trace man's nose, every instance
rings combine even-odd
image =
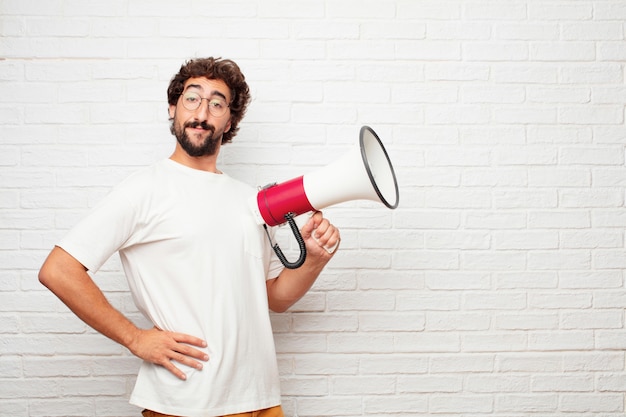
[[[209,101],[201,98],[201,102],[199,106],[195,111],[195,115],[197,119],[201,121],[206,120],[208,120],[210,116],[209,105]]]

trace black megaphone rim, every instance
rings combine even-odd
[[[384,205],[391,209],[397,208],[399,201],[399,189],[394,169],[387,152],[381,140],[372,128],[368,126],[362,126],[360,132],[359,138],[361,155],[370,181],[376,193]],[[391,203],[385,198],[377,185],[368,160],[364,144],[364,136],[366,131],[369,131],[377,141],[386,159],[393,178],[395,193],[395,203]]]

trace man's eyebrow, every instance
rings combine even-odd
[[[221,92],[217,90],[213,90],[210,94],[212,96],[216,95],[221,97],[225,100],[227,99],[225,95]],[[200,89],[198,90],[203,90],[202,86],[197,84],[189,84],[185,89],[185,91],[191,88]]]

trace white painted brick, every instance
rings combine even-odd
[[[356,353],[371,353],[369,352],[385,353],[392,352],[394,345],[392,335],[388,334],[332,334],[328,336],[328,351],[335,353],[345,353],[349,352]]]
[[[13,416],[24,415],[28,415],[29,406],[29,402],[25,400],[4,400],[0,402],[0,413],[7,416],[11,415]]]
[[[426,333],[416,333],[410,334],[402,333],[394,337],[394,352],[406,353],[445,352],[459,352],[460,348],[460,337],[454,332],[430,332]],[[431,371],[438,372],[442,372],[441,367],[445,365],[440,363],[435,364],[431,362],[430,367]],[[450,366],[459,365],[459,363],[450,363],[454,361],[450,357],[446,357],[445,364]],[[458,360],[464,364],[470,362],[465,358]],[[460,367],[455,369],[461,371]]]
[[[357,1],[359,0],[346,0],[348,1],[336,2],[326,5],[326,14],[331,17],[357,19],[377,18],[388,19],[394,17],[396,8],[394,3],[383,3],[373,0]]]
[[[302,353],[296,355],[294,361],[294,370],[297,374],[304,375],[356,375],[359,369],[359,362],[358,357],[352,354],[320,354]],[[378,370],[374,373],[379,373]]]
[[[586,169],[563,168],[559,167],[553,168],[545,168],[533,168],[528,170],[528,185],[532,187],[585,187],[591,185],[591,173]],[[587,155],[582,151],[578,151],[573,152],[574,156],[563,151],[565,154],[560,155],[561,159],[561,163],[574,165],[583,163],[580,160],[576,160],[576,156],[586,161],[593,159],[594,155]],[[613,155],[608,159],[616,159]],[[604,155],[600,155],[602,158]]]
[[[516,209],[522,207],[533,209],[554,208],[558,205],[558,200],[556,192],[540,190],[536,191],[518,191],[514,188],[513,191],[503,191],[497,192],[493,198],[494,202],[494,208],[501,209]]]
[[[464,296],[463,309],[470,310],[497,310],[503,312],[509,310],[523,310],[526,306],[526,297],[524,294],[512,293],[503,293],[501,292],[497,294],[473,292]]]
[[[296,332],[341,332],[356,331],[359,326],[359,321],[355,315],[351,314],[340,315],[326,314],[295,314],[293,317],[293,323],[292,330]]]
[[[486,289],[490,288],[490,278],[488,274],[462,271],[464,272],[446,271],[448,272],[428,272],[426,275],[426,287],[432,290],[473,290]]]
[[[431,270],[454,270],[459,268],[459,256],[457,252],[453,251],[425,251],[416,254],[406,251],[395,253],[392,258],[392,265],[398,269],[416,269],[420,270],[424,269]]]
[[[623,400],[623,396],[619,394],[604,394],[600,395],[582,394],[564,394],[560,399],[561,409],[565,412],[594,412],[598,413],[605,412],[624,412]]]
[[[572,270],[589,269],[591,264],[591,257],[589,251],[585,250],[564,250],[560,251],[533,251],[528,253],[528,265],[531,270]]]
[[[498,397],[496,400],[495,408],[496,412],[522,412],[545,413],[557,412],[559,401],[558,395],[554,394],[533,395],[515,394],[509,394]]]
[[[65,416],[70,417],[78,417],[89,413],[93,408],[93,400],[90,398],[84,398],[74,397],[64,398],[63,397],[56,399],[50,399],[34,401],[31,401],[29,408],[29,412],[39,415],[48,415],[52,417],[61,417]]]
[[[335,395],[359,395],[363,393],[367,394],[386,395],[395,393],[396,389],[396,380],[394,376],[384,376],[374,377],[367,375],[369,376],[360,376],[356,377],[352,376],[341,376],[331,379],[331,392]]]
[[[416,19],[439,20],[459,20],[461,17],[462,3],[457,1],[449,2],[444,8],[440,7],[440,3],[435,0],[428,0],[417,2],[409,1],[401,1],[397,3],[397,15],[404,19]]]
[[[557,314],[535,314],[522,313],[518,314],[502,314],[497,316],[495,322],[495,328],[501,330],[523,330],[542,329],[547,330],[554,329],[558,329],[559,319]]]
[[[561,247],[573,249],[581,248],[618,248],[623,247],[624,238],[623,233],[614,231],[599,230],[597,231],[566,231],[562,232],[560,237],[561,241]]]
[[[422,274],[411,271],[407,272],[375,271],[363,271],[359,273],[358,284],[358,288],[365,290],[411,290],[424,288],[423,278]],[[343,289],[346,290],[350,289],[353,290],[355,286],[348,284],[339,286],[335,284],[334,289],[339,290]],[[316,283],[316,288],[320,288],[320,279]]]
[[[428,249],[489,249],[491,239],[490,239],[489,235],[483,232],[474,232],[444,231],[442,232],[429,232],[425,234],[425,248]]]
[[[610,374],[600,375],[597,381],[598,389],[601,391],[605,392],[609,391],[614,392],[623,392],[626,388],[626,375],[623,373],[617,373],[615,374]]]
[[[610,124],[622,124],[624,121],[624,114],[622,106],[615,106],[605,105],[603,106],[594,106],[593,108],[581,107],[567,107],[559,109],[558,115],[560,122],[567,124]]]
[[[334,311],[358,310],[371,311],[386,311],[393,310],[395,297],[393,293],[389,292],[348,292],[344,293],[328,294],[328,309]]]
[[[550,211],[533,211],[529,213],[528,224],[530,228],[554,228],[558,229],[561,228],[578,229],[591,227],[590,226],[592,222],[589,214],[587,211],[579,210],[571,210],[565,211],[554,210]]]
[[[465,218],[464,222],[466,227],[470,229],[484,229],[488,230],[509,229],[516,229],[525,228],[527,224],[526,216],[515,212],[495,211],[469,211],[464,214]]]
[[[469,391],[479,393],[498,393],[502,392],[507,393],[524,392],[528,392],[529,378],[525,376],[509,376],[505,377],[490,375],[470,375],[467,379],[467,383],[470,388]]]
[[[533,377],[530,384],[532,391],[537,392],[589,392],[594,390],[594,380],[586,376],[557,376],[543,375]]]
[[[603,42],[598,44],[597,51],[599,61],[623,61],[626,56],[626,48],[622,42]]]
[[[614,329],[623,327],[622,311],[616,310],[611,311],[603,310],[602,311],[581,313],[563,313],[561,317],[561,329]]]
[[[555,249],[559,247],[559,233],[555,231],[501,231],[493,234],[493,248],[497,250],[521,250],[544,249]]]
[[[578,66],[574,65],[563,68],[560,72],[560,76],[563,83],[568,84],[582,84],[586,86],[590,84],[610,84],[619,83],[623,76],[621,66],[614,64],[609,64],[605,63],[600,65],[590,65]]]
[[[622,206],[624,197],[620,189],[616,188],[603,188],[588,191],[583,189],[579,191],[575,190],[568,190],[560,193],[561,207],[577,208],[602,207],[618,207]]]
[[[398,228],[421,229],[458,229],[460,222],[460,214],[449,211],[445,212],[437,211],[400,211],[395,216],[394,221]]]
[[[414,332],[424,330],[426,320],[422,314],[410,314],[406,313],[402,314],[396,313],[392,314],[386,313],[360,313],[358,319],[358,327],[360,331],[374,331],[395,331]]]
[[[594,306],[600,308],[620,308],[624,305],[626,298],[626,294],[618,292],[607,292],[602,291],[594,293]]]
[[[600,104],[615,104],[623,102],[626,95],[626,88],[604,87],[594,87],[592,90],[592,102]]]
[[[429,376],[405,377],[399,377],[397,385],[399,393],[418,393],[422,394],[429,393],[448,393],[461,392],[463,383],[460,377],[454,376],[441,376],[427,375]]]
[[[405,295],[399,295],[397,298],[397,311],[426,311],[439,310],[443,311],[454,310],[458,310],[460,305],[459,296],[457,295],[439,294],[435,297],[428,295],[412,295],[409,294]]]
[[[622,210],[610,209],[601,209],[592,211],[592,224],[597,227],[623,227],[626,223],[626,214]]]
[[[490,326],[490,318],[488,314],[483,314],[460,312],[456,313],[444,312],[431,312],[426,315],[426,325],[425,329],[428,331],[468,331],[487,330]]]
[[[471,271],[480,270],[488,270],[492,271],[499,270],[518,270],[523,268],[527,264],[525,253],[518,251],[505,251],[501,252],[479,251],[473,251],[469,252],[461,253],[461,268]]]
[[[587,22],[583,23],[579,22],[573,23],[566,23],[561,25],[561,39],[574,41],[581,40],[621,40],[623,37],[623,26],[621,22],[604,22]]]
[[[362,408],[362,402],[360,398],[350,397],[330,397],[306,398],[297,399],[297,405],[298,415],[310,417],[319,416],[347,416],[359,413]]]
[[[470,396],[454,395],[433,395],[429,404],[429,411],[436,414],[447,413],[451,414],[466,413],[468,412],[473,413],[487,414],[493,412],[494,408],[493,407],[494,400],[492,396],[486,395],[474,395]]]
[[[587,289],[596,288],[600,289],[605,288],[616,288],[622,285],[623,281],[620,271],[603,270],[595,270],[591,272],[577,272],[573,271],[561,272],[559,280],[559,285],[561,288],[578,289]]]
[[[494,120],[499,123],[506,124],[552,124],[556,122],[557,118],[557,112],[553,109],[549,107],[542,108],[540,107],[527,107],[523,108],[515,107],[508,107],[495,110],[494,113]]]
[[[528,334],[528,349],[535,351],[550,351],[573,350],[593,350],[594,342],[593,332],[589,331],[551,331],[549,332],[536,332]]]
[[[523,3],[510,5],[498,4],[487,1],[479,1],[475,2],[464,4],[464,16],[469,19],[488,20],[512,20],[525,19],[527,15],[527,6]]]
[[[426,197],[426,203],[429,207],[448,208],[467,208],[478,209],[482,208],[486,209],[490,207],[491,203],[491,195],[489,191],[479,189],[473,190],[469,188],[465,189],[459,189],[445,190],[440,190],[439,192],[431,191],[427,192]]]
[[[506,86],[494,87],[488,86],[479,85],[475,86],[469,86],[461,89],[461,101],[469,103],[498,103],[502,104],[507,103],[521,103],[525,101],[525,89],[520,87],[512,87]]]
[[[588,20],[592,18],[595,10],[597,15],[597,8],[590,4],[566,2],[552,2],[548,3],[528,3],[528,15],[531,20],[546,20],[550,21],[561,20],[569,21],[576,20]]]
[[[497,370],[503,372],[515,372],[519,371],[526,372],[561,372],[563,369],[563,359],[561,354],[548,354],[526,353],[514,353],[499,353],[496,359]]]
[[[365,402],[364,407],[365,412],[369,414],[380,415],[384,413],[395,413],[400,415],[405,414],[424,413],[427,409],[427,399],[422,396],[405,396],[392,395],[388,396],[382,396],[378,398],[371,397]]]
[[[426,374],[428,370],[428,360],[421,355],[378,355],[364,355],[360,361],[359,366],[359,372],[362,374],[386,375],[391,374],[401,374],[398,378],[398,390],[402,392],[403,380],[407,382],[414,380],[414,377],[401,376],[405,375]],[[430,380],[431,376],[421,376],[418,380],[426,379]],[[408,382],[405,387],[409,385]]]
[[[462,22],[454,21],[428,21],[426,28],[426,36],[428,39],[439,40],[485,40],[490,38],[492,29],[489,25],[482,23],[466,21]]]
[[[596,55],[595,46],[592,42],[584,42],[564,41],[562,42],[538,42],[530,45],[530,59],[536,61],[554,62],[559,61],[567,62],[584,61],[582,62],[594,60]]]
[[[472,62],[478,61],[481,62],[506,62],[527,61],[529,58],[529,50],[526,44],[518,42],[497,42],[491,41],[489,42],[474,42],[463,45],[462,52],[463,59]]]
[[[575,352],[563,356],[563,370],[569,372],[592,371],[610,372],[623,371],[624,359],[622,352]]]
[[[526,23],[522,24],[500,24],[495,26],[494,30],[496,39],[511,40],[558,40],[560,32],[559,26],[553,23],[533,23],[531,24]]]
[[[282,395],[320,396],[324,395],[328,395],[329,391],[328,386],[329,385],[326,377],[313,377],[315,378],[308,377],[304,378],[284,377],[281,381],[281,391]]]
[[[430,62],[426,64],[425,71],[425,76],[427,80],[438,81],[484,81],[489,79],[490,66],[472,63],[461,65],[457,63],[445,62]]]
[[[555,87],[533,87],[535,86],[526,88],[528,101],[534,103],[576,103],[581,104],[590,102],[592,93],[588,87],[573,88],[572,86],[553,88]],[[567,141],[571,143],[571,139]],[[570,137],[575,136],[571,134]]]
[[[423,41],[399,41],[395,42],[396,46],[396,51],[395,58],[406,60],[431,61],[458,61],[462,56],[462,50],[460,42],[456,41],[434,40],[427,40]]]

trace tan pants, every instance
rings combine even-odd
[[[277,406],[271,408],[250,412],[229,415],[224,417],[284,417],[284,415],[281,406]],[[148,410],[144,410],[142,413],[143,417],[176,417],[178,416],[167,415],[152,411]]]

